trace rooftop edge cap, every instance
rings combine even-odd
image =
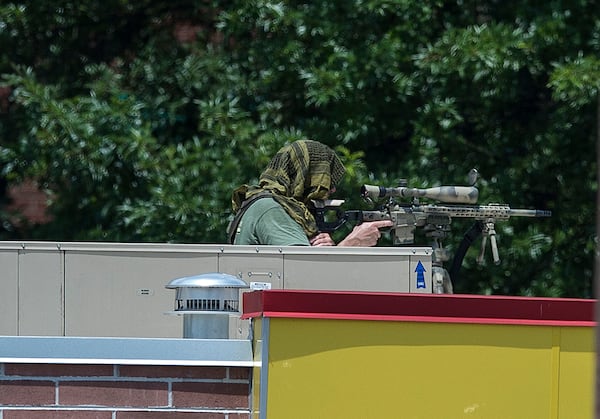
[[[235,276],[221,273],[208,273],[175,279],[165,286],[169,289],[180,288],[246,288],[249,286],[243,281]]]

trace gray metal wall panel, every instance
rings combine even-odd
[[[225,246],[223,252],[219,256],[219,271],[225,273],[236,276],[243,280],[250,286],[253,282],[270,284],[271,289],[282,289],[284,286],[284,259],[283,252],[280,248],[264,247],[258,251],[251,247],[235,246]],[[243,339],[249,337],[250,321],[234,317],[230,317],[230,327],[229,334],[230,338]],[[240,301],[243,300],[242,294],[250,290],[240,290]]]
[[[18,318],[18,334],[25,336],[59,336],[64,334],[64,323],[63,310],[64,306],[63,293],[64,280],[63,267],[63,253],[56,250],[19,250],[19,274],[18,289],[19,295]]]
[[[364,255],[360,258],[356,255],[342,254],[318,254],[308,255],[286,254],[284,263],[285,267],[285,289],[324,290],[382,291],[389,292],[409,292],[409,256],[405,255],[392,256],[374,255]]]
[[[431,248],[372,248],[244,246],[184,244],[110,243],[0,242],[0,334],[13,335],[87,336],[110,337],[181,337],[183,333],[182,317],[163,314],[173,309],[175,291],[164,288],[172,279],[212,272],[221,272],[238,276],[249,284],[255,282],[271,284],[272,289],[316,289],[406,292],[431,292]],[[230,337],[247,337],[248,322],[231,317]],[[418,261],[422,261],[427,289],[410,287]]]
[[[272,289],[282,289],[284,286],[284,266],[283,262],[284,258],[283,254],[267,253],[233,253],[233,248],[232,252],[219,254],[219,271],[225,273],[236,276],[243,280],[248,284],[255,282],[271,283]]]
[[[164,314],[173,309],[175,291],[164,287],[173,279],[217,270],[217,254],[157,252],[90,252],[68,251],[65,256],[66,272],[66,293],[65,297],[66,313],[65,336],[135,337],[181,337],[183,332],[182,317]]]
[[[0,250],[0,335],[16,335],[18,331],[18,254],[16,250]]]

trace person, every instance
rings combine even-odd
[[[261,175],[257,186],[241,185],[232,193],[232,205],[235,215],[228,228],[229,243],[240,245],[319,246],[332,246],[336,245],[330,234],[318,231],[315,219],[309,209],[311,201],[327,199],[335,190],[345,172],[342,162],[333,150],[320,142],[312,140],[299,140],[281,148],[271,160]],[[392,227],[391,220],[364,222],[356,227],[336,246],[375,246],[381,235],[379,228]]]

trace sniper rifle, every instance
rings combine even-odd
[[[498,204],[476,205],[478,197],[478,190],[474,185],[477,179],[477,172],[474,168],[469,175],[473,186],[443,186],[423,189],[407,187],[404,181],[400,187],[388,187],[365,185],[361,186],[361,196],[372,204],[375,199],[388,199],[378,210],[342,210],[343,200],[313,200],[313,211],[319,230],[323,232],[332,233],[347,223],[358,224],[365,222],[384,220],[392,220],[393,245],[405,245],[414,243],[415,228],[423,226],[426,237],[431,238],[432,256],[432,278],[435,293],[452,293],[452,282],[458,281],[458,273],[464,257],[471,244],[481,235],[482,245],[477,261],[483,263],[486,247],[489,239],[494,264],[501,264],[496,239],[495,222],[507,220],[511,217],[550,217],[552,212],[546,210],[528,209],[514,209],[506,204]],[[443,246],[442,241],[450,231],[452,218],[473,218],[475,222],[465,235],[454,257],[449,273],[442,265],[450,259],[449,252]],[[432,199],[438,203],[419,203],[420,198]],[[410,198],[412,202],[400,202],[399,198]],[[330,220],[333,211],[334,219]]]

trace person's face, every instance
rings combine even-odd
[[[336,188],[333,184],[327,193],[325,197],[325,199],[329,199],[331,195],[335,193],[336,192]]]

